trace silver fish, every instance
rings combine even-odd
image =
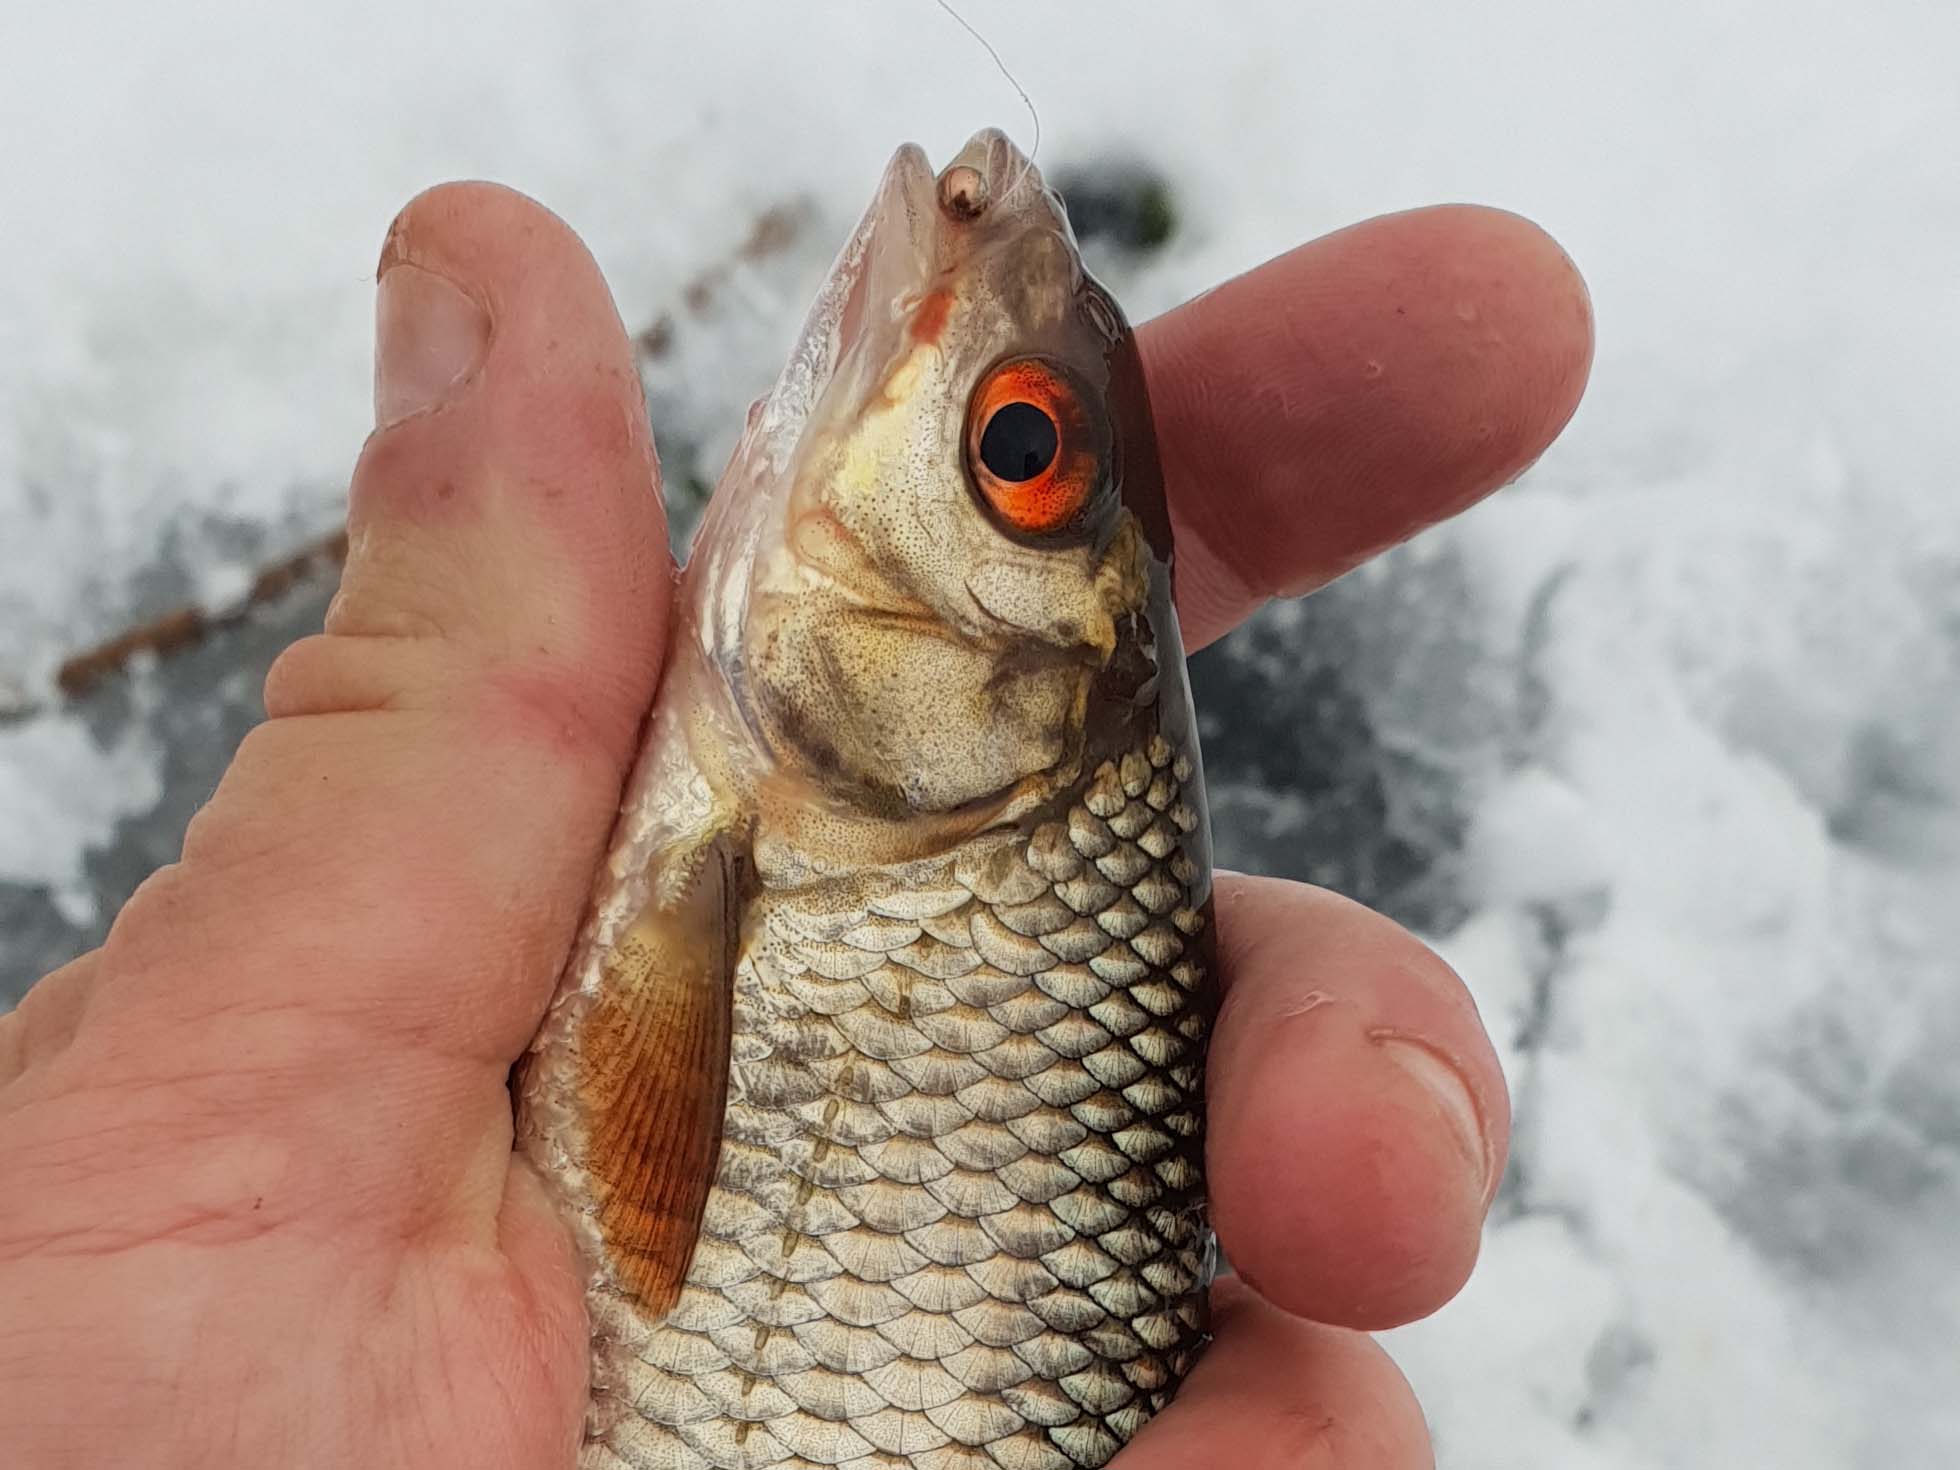
[[[591,914],[519,1080],[519,1146],[553,1187],[588,1259],[594,1376],[582,1467],[647,1470],[1086,1470],[1103,1465],[1170,1399],[1204,1343],[1212,1251],[1203,1182],[1203,1065],[1214,1000],[1206,801],[1170,583],[1171,541],[1145,384],[1130,328],[1082,263],[1060,200],[1004,135],[984,131],[937,177],[917,147],[901,148],[818,298],[778,385],[753,410],[680,583],[666,671]]]

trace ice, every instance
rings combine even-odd
[[[49,884],[65,918],[76,924],[91,922],[96,916],[83,861],[86,852],[108,845],[118,819],[153,805],[162,792],[155,755],[135,733],[104,744],[78,718],[56,715],[0,729],[0,880]]]
[[[246,605],[255,577],[254,568],[246,563],[216,559],[196,570],[196,603],[205,614],[219,616],[238,611]]]
[[[1446,1470],[1660,1470],[1708,1464],[1931,1470],[1960,1462],[1960,904],[1960,448],[1959,95],[1960,11],[1915,3],[1590,6],[1534,0],[1457,7],[966,3],[1043,113],[1046,168],[1114,154],[1164,171],[1180,214],[1172,243],[1119,282],[1138,317],[1350,218],[1439,199],[1485,199],[1544,221],[1587,271],[1601,330],[1592,394],[1568,435],[1520,485],[1415,547],[1247,630],[1199,668],[1224,856],[1332,881],[1418,924],[1473,985],[1517,1096],[1515,1159],[1471,1287],[1437,1318],[1389,1337],[1429,1408]],[[916,137],[938,159],[986,122],[1022,129],[1018,101],[981,52],[929,3],[847,7],[258,4],[156,7],[118,0],[88,8],[0,7],[0,958],[72,948],[171,843],[253,702],[244,673],[318,610],[289,611],[170,671],[172,696],[113,690],[84,717],[50,712],[59,659],[148,615],[234,597],[247,567],[330,526],[365,427],[372,261],[393,210],[433,179],[488,174],[540,195],[586,234],[633,330],[671,314],[676,347],[648,376],[670,476],[712,478],[895,142]],[[748,266],[702,311],[677,305],[680,284],[736,251],[763,210],[804,209],[794,250]]]
[[[1579,790],[1541,764],[1521,768],[1487,792],[1467,835],[1464,878],[1481,904],[1508,906],[1555,905],[1585,899],[1606,889],[1612,838]]]

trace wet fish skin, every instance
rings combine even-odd
[[[983,132],[935,179],[915,150],[901,150],[716,495],[681,588],[668,671],[590,919],[520,1079],[519,1145],[556,1191],[589,1259],[595,1371],[583,1466],[646,1470],[841,1465],[857,1470],[1094,1470],[1168,1401],[1203,1346],[1212,1249],[1203,1195],[1203,1055],[1214,1007],[1204,789],[1170,592],[1170,539],[1140,365],[1121,315],[1083,271],[1058,203],[1003,136]],[[1028,497],[975,462],[986,395],[1025,386],[1057,405],[1058,465],[1094,465],[1084,496]]]

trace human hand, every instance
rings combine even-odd
[[[535,1027],[578,926],[661,661],[671,582],[652,452],[629,346],[597,269],[567,227],[524,198],[485,185],[425,193],[397,221],[384,250],[377,430],[353,476],[350,562],[323,634],[290,648],[267,677],[267,710],[170,866],[138,890],[101,948],[45,978],[0,1029],[0,1449],[18,1466],[569,1466],[580,1435],[588,1348],[576,1259],[537,1182],[512,1156],[507,1073]],[[1420,1411],[1391,1363],[1364,1333],[1433,1311],[1466,1277],[1505,1153],[1509,1108],[1494,1056],[1461,983],[1415,938],[1360,907],[1302,885],[1219,875],[1216,908],[1226,997],[1212,1045],[1209,1162],[1215,1224],[1240,1277],[1217,1288],[1216,1341],[1174,1405],[1116,1462],[1124,1470],[1210,1464],[1388,1470],[1431,1463]],[[1514,477],[1541,452],[1577,404],[1592,350],[1585,290],[1561,252],[1527,222],[1456,207],[1382,218],[1307,245],[1142,330],[1178,539],[1180,611],[1192,647],[1215,639],[1271,595],[1305,592]]]

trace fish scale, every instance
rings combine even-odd
[[[628,1316],[596,1325],[619,1338],[610,1380],[598,1381],[586,1466],[662,1470],[1082,1470],[1103,1465],[1172,1395],[1204,1340],[1211,1251],[1202,1190],[1203,1049],[1213,1010],[1200,794],[1190,753],[1155,735],[1097,766],[1062,815],[1023,832],[992,833],[933,863],[913,863],[871,895],[875,875],[758,893],[744,916],[735,976],[734,1056],[717,1174],[679,1301],[651,1328]]]

